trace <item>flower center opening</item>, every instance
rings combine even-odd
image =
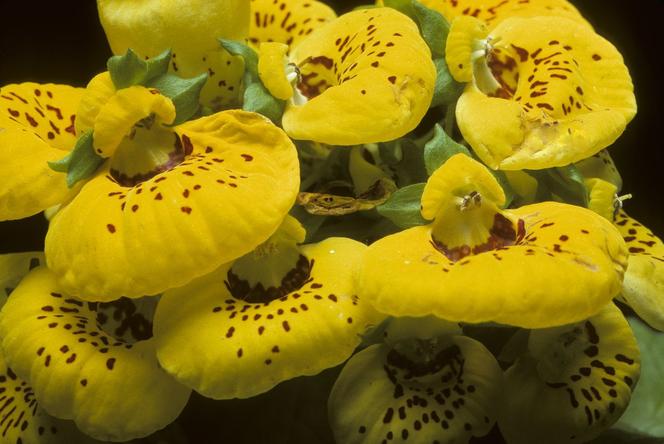
[[[89,306],[92,311],[96,312],[96,319],[97,327],[105,333],[120,342],[130,344],[150,339],[153,335],[153,317],[159,297],[153,296],[137,299],[121,298],[112,302],[98,303],[90,303]]]
[[[429,379],[433,377],[436,382],[447,383],[462,376],[464,360],[461,350],[456,344],[451,344],[449,339],[432,338],[427,340],[419,339],[409,339],[398,342],[388,353],[386,370],[391,380],[405,384],[411,389],[417,389],[420,385],[429,386]]]

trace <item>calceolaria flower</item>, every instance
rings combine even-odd
[[[338,145],[350,145],[392,140],[402,136],[415,128],[426,112],[431,102],[436,73],[429,48],[420,35],[417,25],[408,17],[390,8],[376,8],[354,11],[343,15],[325,24],[298,43],[291,51],[287,62],[269,64],[274,69],[261,75],[261,79],[282,79],[266,82],[266,86],[274,96],[282,96],[281,92],[270,85],[282,85],[293,82],[295,90],[293,97],[286,106],[282,122],[283,127],[290,137]],[[283,58],[286,49],[275,46],[274,51],[281,51],[269,57]],[[293,76],[287,77],[292,66]],[[407,58],[409,63],[402,62]]]
[[[105,162],[72,202],[62,208],[53,219],[46,238],[46,253],[49,265],[58,277],[62,290],[80,298],[95,297],[99,300],[112,300],[122,296],[137,297],[154,294],[182,284],[250,251],[270,236],[294,201],[299,183],[296,148],[282,131],[260,115],[237,110],[227,111],[173,126],[180,113],[173,101],[154,88],[137,85],[116,89],[109,73],[103,73],[92,79],[80,104],[76,127],[92,138],[91,149]],[[255,198],[270,195],[269,200]]]
[[[184,78],[190,78],[208,72],[209,78],[201,93],[201,102],[215,111],[238,103],[243,66],[242,59],[232,56],[222,49],[218,42],[219,38],[240,40],[246,37],[249,31],[249,2],[245,0],[177,0],[165,2],[158,0],[141,1],[137,3],[112,0],[97,0],[100,19],[113,53],[119,55],[131,49],[144,58],[152,58],[171,48],[170,71]]]
[[[96,441],[84,435],[77,430],[72,422],[55,418],[46,413],[38,402],[33,389],[27,381],[18,377],[12,369],[8,367],[4,357],[4,353],[0,350],[0,391],[3,395],[2,402],[2,420],[5,425],[0,435],[0,439],[3,443],[14,444],[59,444],[67,442],[86,444],[92,444]],[[43,254],[39,252],[20,253],[0,255],[0,308],[4,305],[8,296],[24,276],[31,270],[43,264]]]
[[[510,17],[556,16],[568,18],[581,23],[587,23],[575,7],[566,0],[496,0],[492,1],[482,0],[422,0],[423,4],[439,12],[450,22],[458,16],[471,16],[483,21],[491,29],[496,26],[503,20]]]
[[[30,382],[30,397],[34,397],[45,411],[59,418],[74,420],[79,429],[98,439],[120,441],[148,435],[172,422],[184,407],[191,391],[178,383],[159,367],[157,360],[149,321],[136,311],[133,303],[127,299],[108,304],[87,303],[61,292],[52,271],[44,267],[38,267],[29,273],[13,291],[0,313],[0,336],[5,360],[18,377]]]
[[[365,330],[383,318],[356,296],[353,277],[366,246],[346,238],[330,238],[316,244],[298,246],[304,239],[304,231],[297,221],[289,217],[273,237],[253,252],[186,286],[166,292],[159,302],[155,316],[155,332],[159,360],[163,368],[183,383],[204,395],[216,399],[245,398],[267,391],[280,382],[298,376],[316,374],[347,359],[358,345]]]
[[[627,304],[644,320],[651,326],[664,332],[664,243],[653,232],[636,220],[630,217],[622,208],[622,201],[618,194],[619,188],[612,183],[598,178],[593,178],[586,181],[590,194],[589,208],[613,222],[622,236],[627,246],[629,254],[628,267],[625,274],[621,293],[617,299]]]
[[[78,135],[74,123],[79,102],[84,90],[65,85],[28,83],[3,86],[0,90],[0,164],[2,168],[3,185],[0,189],[0,220],[19,219],[33,215],[66,199],[70,192],[61,174],[50,169],[47,162],[57,161],[64,156],[74,147]]]
[[[433,221],[430,225],[418,226],[383,238],[369,247],[362,263],[358,292],[380,311],[393,316],[423,316],[431,314],[447,320],[475,323],[491,321],[530,328],[539,328],[575,322],[593,315],[618,294],[627,262],[627,251],[620,235],[611,223],[586,209],[556,202],[537,203],[516,209],[502,210],[505,200],[504,192],[492,174],[482,165],[463,154],[457,154],[445,162],[429,179],[422,195],[422,217]],[[574,282],[574,286],[559,285],[570,280]]]
[[[455,80],[469,83],[457,104],[456,115],[461,133],[482,161],[494,169],[540,169],[567,165],[590,156],[614,142],[635,114],[636,106],[631,78],[620,54],[613,45],[596,34],[588,26],[564,17],[550,16],[505,19],[490,32],[484,23],[472,17],[462,16],[453,21],[446,45],[447,64]]]
[[[614,423],[624,411],[628,404],[640,374],[640,353],[634,336],[625,318],[613,304],[609,304],[598,313],[589,319],[573,324],[530,332],[527,352],[505,373],[505,387],[502,405],[497,409],[500,414],[498,423],[501,431],[510,444],[550,444],[587,442]]]
[[[385,333],[385,343],[370,346],[353,356],[344,367],[331,393],[329,403],[330,421],[338,442],[346,444],[371,444],[385,442],[450,443],[466,444],[472,436],[485,436],[494,425],[502,389],[502,372],[495,358],[481,343],[460,334],[460,328],[454,329],[439,319],[429,318],[402,318],[390,320]]]
[[[325,3],[313,0],[281,0],[276,2],[272,0],[250,0],[250,24],[248,42],[257,47],[263,42],[275,42],[284,44],[290,47],[294,47],[302,40],[321,25],[337,17],[335,11]]]

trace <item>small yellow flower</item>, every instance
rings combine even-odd
[[[514,17],[555,16],[565,17],[581,23],[587,23],[575,7],[566,0],[447,0],[421,0],[424,5],[439,12],[450,22],[455,18],[461,16],[471,16],[483,21],[490,29],[496,26],[504,19]]]
[[[640,374],[640,354],[636,340],[625,318],[613,304],[609,304],[591,318],[571,325],[532,331],[528,341],[528,351],[506,372],[503,403],[497,410],[500,414],[498,422],[501,432],[508,442],[516,444],[557,444],[563,442],[588,442],[613,424],[626,409]]]
[[[137,2],[128,2],[113,0],[98,0],[97,4],[102,25],[114,54],[123,54],[130,48],[143,57],[154,57],[168,49],[172,50],[170,71],[184,78],[194,77],[206,71],[210,76],[201,94],[201,103],[216,110],[236,104],[240,90],[243,68],[241,59],[231,56],[221,48],[217,38],[243,40],[249,33],[249,2],[245,0],[152,0]]]
[[[385,343],[370,346],[353,356],[346,364],[332,390],[329,402],[330,420],[337,442],[351,444],[371,444],[383,442],[413,442],[418,443],[445,442],[466,443],[472,438],[486,435],[494,425],[502,387],[502,371],[492,354],[479,342],[461,335],[459,329],[455,332],[439,319],[429,318],[402,318],[390,320],[384,335]]]
[[[350,145],[392,140],[402,136],[415,128],[426,112],[431,101],[436,74],[429,49],[420,35],[416,24],[406,16],[390,8],[377,8],[350,12],[324,25],[293,48],[287,61],[271,64],[272,70],[261,75],[262,79],[281,78],[279,85],[293,81],[295,89],[283,115],[283,128],[293,139],[302,139],[337,145]],[[272,95],[283,96],[279,91],[268,83]],[[293,67],[294,75],[289,80],[285,67]],[[279,58],[275,46],[269,54],[275,59]]]
[[[275,42],[284,44],[290,47],[294,47],[316,29],[336,17],[334,10],[323,2],[312,0],[282,0],[278,1],[270,0],[250,0],[250,24],[248,41],[257,47],[263,42]]]
[[[48,417],[43,411],[62,419],[73,419],[80,430],[98,439],[127,440],[148,435],[172,422],[186,404],[190,391],[179,384],[158,367],[152,338],[150,322],[144,319],[129,300],[122,302],[134,309],[121,310],[121,305],[88,304],[59,292],[53,273],[44,267],[36,266],[11,293],[0,314],[0,336],[4,353],[0,353],[0,386],[19,386],[21,378],[24,382],[20,388],[24,395],[12,399],[14,406],[5,416],[17,415],[13,434],[18,434],[18,442],[31,443],[43,442],[37,436],[59,442],[88,442],[87,438],[79,437],[71,424]],[[0,256],[0,267],[3,287],[13,284],[34,265],[39,265],[40,254],[27,254]],[[142,328],[141,320],[148,324],[147,329]],[[112,322],[117,322],[116,329],[110,329]]]
[[[484,23],[472,17],[462,16],[453,21],[446,47],[447,63],[451,73],[458,81],[469,82],[457,105],[456,114],[460,130],[477,155],[491,168],[509,170],[546,168],[566,165],[587,158],[614,142],[637,112],[631,79],[620,54],[610,43],[594,33],[589,27],[563,17],[508,18],[490,31]]]
[[[627,251],[619,233],[609,222],[586,209],[553,202],[528,205],[517,209],[501,210],[506,198],[497,181],[481,164],[462,154],[456,154],[430,176],[422,197],[422,217],[434,221],[428,225],[415,227],[379,240],[369,247],[363,261],[359,281],[359,293],[381,312],[395,316],[423,316],[431,314],[447,320],[475,323],[491,321],[530,328],[546,327],[575,322],[593,315],[619,293],[627,259]],[[575,286],[560,285],[573,280]]]
[[[383,318],[356,296],[353,279],[355,271],[365,249],[364,245],[350,239],[330,238],[316,244],[295,246],[304,239],[304,229],[289,217],[273,237],[254,252],[184,287],[166,292],[158,305],[155,317],[155,333],[158,357],[163,368],[184,384],[204,395],[215,399],[246,398],[268,391],[278,383],[301,375],[314,375],[347,359],[358,345],[365,330]]]
[[[62,202],[70,194],[62,175],[50,169],[47,162],[58,160],[66,155],[73,147],[79,134],[75,127],[75,118],[79,102],[84,90],[64,85],[28,83],[6,85],[0,89],[0,164],[3,170],[3,185],[0,189],[0,220],[19,219],[33,215],[48,207]]]

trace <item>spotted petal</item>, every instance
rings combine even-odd
[[[500,409],[499,426],[508,442],[516,444],[557,444],[565,442],[588,442],[616,421],[628,405],[632,390],[640,375],[640,359],[638,346],[629,325],[621,313],[613,304],[609,304],[601,312],[589,319],[575,324],[531,332],[528,347],[528,354],[519,359],[506,373],[504,404]]]
[[[630,305],[637,313],[641,317],[653,327],[664,331],[664,243],[647,228],[637,221],[627,215],[624,211],[619,211],[615,223],[627,244],[629,255],[628,267],[624,278],[622,295],[620,299]]]
[[[330,421],[338,443],[352,444],[389,442],[444,443],[467,443],[472,436],[484,436],[491,428],[495,420],[496,406],[501,388],[502,372],[492,355],[478,342],[464,336],[453,336],[440,339],[432,344],[437,352],[426,364],[412,359],[396,348],[391,348],[386,345],[373,345],[353,356],[343,369],[331,393],[329,403]]]
[[[432,240],[432,225],[415,227],[379,240],[368,248],[360,274],[360,293],[381,312],[396,316],[421,316],[433,314],[443,319],[475,323],[491,321],[530,328],[558,325],[578,321],[595,313],[619,292],[628,255],[619,235],[609,222],[588,210],[564,204],[548,202],[525,206],[505,213],[516,220],[519,228],[512,245],[467,256],[459,260],[451,260],[437,248]],[[572,287],[560,284],[569,281],[576,283]]]
[[[240,291],[246,283],[239,282],[228,270],[228,266],[185,287],[167,292],[159,303],[155,317],[155,335],[158,342],[158,355],[162,366],[182,382],[204,395],[216,399],[245,398],[267,391],[280,382],[297,376],[317,374],[324,369],[337,365],[349,357],[360,341],[360,336],[370,324],[377,322],[381,319],[355,295],[352,275],[365,248],[362,244],[348,239],[330,238],[320,243],[301,247],[301,255],[296,268],[283,279],[284,286],[305,278],[303,285],[298,285],[282,296],[270,297],[267,291],[260,292],[261,297],[251,298]]]
[[[474,82],[468,84],[457,105],[456,114],[460,130],[478,156],[488,165],[495,169],[539,169],[566,165],[591,156],[615,141],[635,114],[636,106],[631,79],[620,54],[613,45],[596,34],[588,27],[568,19],[559,17],[536,17],[532,18],[511,18],[502,22],[488,35],[482,57],[487,71],[474,70]],[[449,47],[452,42],[463,43],[463,39],[454,37],[455,32],[466,32],[453,24],[448,41],[448,66],[468,66],[472,60],[452,55],[466,53]],[[474,35],[468,34],[468,39],[476,39]],[[486,85],[497,85],[496,90]]]
[[[160,369],[156,359],[153,340],[131,343],[114,337],[99,327],[95,304],[88,304],[59,292],[54,275],[50,270],[40,267],[31,272],[14,291],[3,308],[0,317],[0,333],[6,360],[19,377],[30,381],[36,398],[45,410],[56,417],[74,420],[80,429],[93,437],[104,440],[126,440],[147,435],[163,427],[175,419],[187,402],[189,391]]]
[[[292,138],[311,140],[328,144],[347,145],[394,140],[414,129],[423,117],[431,102],[436,73],[429,49],[420,35],[416,24],[406,16],[390,8],[376,8],[350,12],[330,22],[301,42],[291,53],[291,61],[298,66],[302,77],[297,88],[309,100],[303,105],[289,104],[283,116],[283,127]]]
[[[4,86],[0,90],[0,174],[3,178],[3,185],[0,189],[0,220],[19,219],[30,216],[65,200],[69,192],[63,175],[50,169],[47,162],[58,160],[66,155],[68,150],[72,149],[76,141],[76,132],[74,125],[76,110],[83,90],[65,85],[24,83]]]
[[[334,10],[323,2],[312,0],[251,0],[250,6],[251,16],[248,41],[257,47],[262,42],[279,42],[294,48],[302,40],[316,29],[336,17]]]
[[[124,54],[129,47],[143,57],[153,57],[170,48],[173,52],[169,70],[184,78],[194,77],[205,72],[209,73],[209,78],[201,93],[201,102],[215,110],[237,103],[243,68],[241,59],[230,55],[220,47],[217,39],[243,40],[249,31],[249,3],[245,0],[167,0],[150,0],[138,2],[120,2],[113,0],[98,0],[97,4],[101,21],[114,54]]]
[[[186,283],[250,251],[269,237],[276,229],[294,202],[299,184],[297,153],[292,143],[281,130],[260,115],[239,111],[228,111],[186,123],[176,128],[171,140],[183,147],[186,154],[183,162],[169,170],[142,181],[115,175],[108,167],[87,183],[75,200],[60,211],[52,221],[46,239],[46,256],[64,291],[81,298],[95,297],[99,300],[111,300],[123,296],[136,297],[155,294]]]
[[[450,22],[458,16],[470,16],[475,17],[484,22],[492,29],[505,19],[511,17],[559,16],[568,18],[584,24],[588,24],[575,7],[566,0],[438,0],[421,0],[424,5],[438,11]]]

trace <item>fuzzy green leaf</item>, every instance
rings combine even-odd
[[[49,167],[53,170],[57,172],[65,173],[68,171],[71,160],[72,152],[60,159],[56,161],[51,161],[47,162]]]
[[[567,203],[587,207],[588,203],[588,191],[585,185],[583,176],[575,165],[568,165],[567,166],[534,171],[528,171],[528,173],[537,179],[543,189],[538,191],[538,199],[550,200],[552,195],[556,195]]]
[[[285,106],[285,101],[277,99],[270,94],[260,81],[247,84],[243,96],[243,110],[259,113],[267,117],[276,124],[280,122]]]
[[[424,145],[424,161],[427,172],[430,175],[446,161],[455,154],[462,153],[471,157],[469,150],[464,146],[453,140],[438,123],[434,128],[434,133],[432,138]]]
[[[91,131],[87,131],[81,135],[77,141],[75,146],[71,153],[66,156],[69,158],[66,181],[67,185],[71,188],[77,182],[92,176],[105,159],[96,153],[93,146],[93,136]]]
[[[170,49],[148,60],[143,60],[134,52],[129,48],[125,54],[111,57],[107,63],[107,68],[109,72],[113,83],[117,89],[120,89],[135,85],[144,85],[153,78],[163,75],[167,72],[171,56]]]
[[[450,73],[445,58],[439,58],[434,60],[437,71],[437,75],[434,87],[434,95],[430,106],[432,107],[449,105],[456,102],[463,91],[464,85],[456,81]]]
[[[633,393],[631,401],[626,411],[615,426],[618,428],[630,432],[636,432],[659,438],[664,438],[664,381],[662,377],[662,369],[664,369],[664,334],[653,330],[637,318],[629,318],[630,325],[637,339],[641,355],[641,374],[640,379]]]
[[[412,6],[422,37],[430,48],[433,59],[444,57],[446,41],[449,31],[450,26],[444,17],[439,12],[429,8],[417,1],[413,0]]]
[[[245,72],[249,72],[256,80],[258,77],[258,55],[252,48],[242,42],[224,39],[219,39],[221,46],[232,55],[240,56],[244,59],[245,67]]]
[[[427,222],[421,215],[421,199],[425,186],[424,182],[404,187],[394,192],[386,202],[376,208],[379,213],[393,222],[394,224],[403,229],[426,224]]]
[[[186,121],[196,114],[200,107],[199,99],[200,93],[208,77],[208,73],[204,73],[196,77],[184,79],[172,74],[165,74],[156,78],[151,80],[146,86],[158,89],[161,94],[171,99],[176,109],[176,118],[172,125],[177,125]]]

